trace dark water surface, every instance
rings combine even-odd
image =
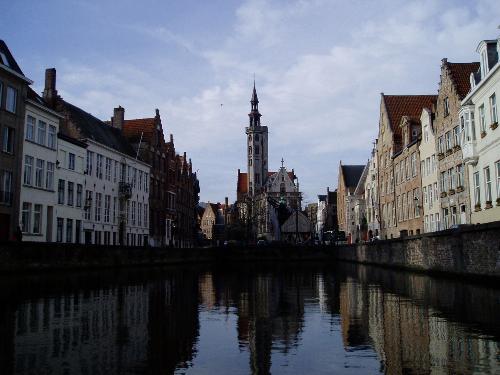
[[[273,266],[253,265],[212,268],[208,267],[189,267],[137,269],[0,278],[0,374],[269,374],[500,374],[500,290],[488,286],[351,264],[335,266],[308,265],[298,266]]]

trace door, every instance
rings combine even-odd
[[[10,214],[0,214],[0,241],[5,241],[9,240],[10,219]]]

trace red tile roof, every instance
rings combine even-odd
[[[419,121],[420,116],[423,108],[432,108],[432,105],[437,101],[437,95],[386,95],[382,94],[389,120],[390,126],[394,135],[394,143],[401,143],[401,130],[399,126],[402,117],[407,116],[414,120]]]
[[[480,62],[464,63],[453,63],[447,62],[445,63],[449,70],[451,74],[452,80],[454,83],[458,94],[461,101],[466,96],[470,90],[470,74],[478,71],[480,67]]]
[[[143,133],[143,141],[151,141],[154,133],[155,127],[155,118],[142,118],[144,119],[139,119],[125,120],[123,127],[123,135],[127,138],[131,140],[135,140],[139,141]]]

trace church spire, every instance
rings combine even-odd
[[[255,82],[255,78],[254,80],[253,91],[250,103],[251,103],[251,111],[249,114],[250,122],[250,126],[260,126],[260,120],[261,114],[259,113],[258,104],[259,102],[256,90]]]

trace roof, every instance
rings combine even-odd
[[[345,186],[347,187],[351,187],[355,188],[357,185],[365,167],[365,165],[341,165],[342,173],[344,180]]]
[[[155,118],[144,118],[142,119],[137,119],[125,120],[123,126],[123,135],[127,138],[132,141],[136,140],[139,141],[142,133],[143,140],[151,141],[154,134],[155,126]]]
[[[420,116],[423,108],[431,108],[437,99],[437,95],[386,95],[382,94],[382,98],[385,104],[390,126],[393,132],[396,141],[400,141],[401,130],[399,126],[403,116],[407,116],[413,120],[419,121]]]
[[[82,137],[92,140],[114,149],[124,154],[135,157],[136,153],[131,145],[123,135],[119,129],[112,127],[99,119],[72,104],[61,99],[60,103],[64,106],[64,110],[72,123],[78,128]],[[61,127],[63,134],[65,131],[64,127]]]
[[[480,62],[464,63],[454,63],[446,62],[446,64],[449,69],[452,79],[455,84],[458,95],[461,101],[469,92],[471,88],[470,85],[470,74],[477,72],[480,68]]]
[[[17,63],[10,51],[8,47],[4,41],[0,39],[0,64],[1,64],[9,68],[19,74],[23,76],[24,76],[24,74]]]
[[[247,173],[238,172],[237,188],[237,192],[240,193],[244,193],[244,194],[248,192],[247,188],[248,186],[248,177]],[[291,172],[287,172],[289,177],[292,181],[296,178],[296,176],[292,170]],[[268,172],[268,177],[269,177],[278,172]]]

